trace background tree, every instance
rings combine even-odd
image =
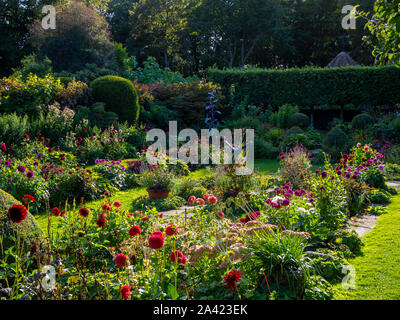
[[[39,58],[49,57],[53,64],[53,70],[56,72],[64,71],[75,72],[84,68],[86,64],[95,64],[99,66],[114,69],[116,68],[116,58],[113,44],[110,37],[109,28],[106,19],[93,9],[80,2],[73,1],[58,5],[56,8],[57,18],[57,25],[55,30],[44,30],[41,25],[41,21],[35,22],[31,29],[31,39],[34,46],[38,51]]]
[[[131,15],[132,30],[131,28],[132,38],[128,46],[131,50],[135,47],[143,52],[150,47],[162,52],[164,65],[168,67],[170,63],[169,57],[175,53],[179,47],[180,32],[185,29],[187,20],[185,16],[190,4],[190,0],[140,0],[133,4]]]
[[[383,65],[389,63],[400,65],[400,2],[397,0],[376,0],[374,7],[374,13],[371,19],[368,18],[368,14],[362,13],[360,14],[368,19],[367,27],[375,38],[377,43],[374,47],[373,54],[379,63]]]

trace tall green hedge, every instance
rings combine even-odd
[[[283,70],[253,68],[249,69],[232,69],[226,70],[208,69],[208,80],[220,84],[225,97],[229,97],[233,91],[236,101],[241,101],[247,97],[249,104],[279,106],[286,104],[295,104],[303,107],[330,104],[331,105],[343,105],[350,104],[361,105],[366,104],[370,105],[393,104],[400,102],[400,69],[393,66],[381,67],[359,67],[327,68],[298,68]]]
[[[93,90],[93,96],[96,102],[104,102],[106,106],[106,111],[113,112],[119,115],[119,120],[134,123],[138,121],[140,109],[136,90],[131,81],[122,77],[114,76],[103,76],[96,79],[91,83],[91,87]]]

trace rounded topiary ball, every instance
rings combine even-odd
[[[348,138],[344,131],[337,127],[331,129],[326,136],[323,141],[323,145],[325,149],[338,148],[342,149],[346,148],[346,147],[348,143]]]
[[[300,127],[296,126],[289,128],[284,134],[284,137],[288,137],[290,136],[304,133],[304,132]]]
[[[352,121],[352,127],[356,129],[365,129],[369,127],[370,125],[374,123],[374,119],[368,114],[367,113],[363,113],[354,117]]]
[[[138,121],[140,108],[139,105],[137,92],[132,82],[127,79],[121,77],[108,75],[110,76],[103,76],[96,79],[90,84],[93,91],[93,96],[96,102],[104,102],[106,106],[106,110],[118,114],[119,120],[134,123]]]
[[[288,127],[290,128],[296,126],[304,129],[308,127],[309,125],[309,119],[307,115],[303,113],[293,113],[288,119]]]
[[[14,223],[9,220],[7,215],[9,208],[16,204],[21,204],[15,198],[6,192],[0,189],[0,233],[2,237],[3,244],[4,250],[5,250],[11,246],[15,245],[15,235],[19,234],[21,238],[21,243],[23,243],[28,247],[32,241],[34,241],[36,234],[41,234],[41,231],[34,217],[29,213],[24,220],[20,223]]]

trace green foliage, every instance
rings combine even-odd
[[[38,76],[39,77],[44,77],[48,74],[52,74],[52,64],[51,60],[46,57],[41,61],[38,61],[38,60],[35,54],[32,54],[25,57],[21,60],[22,67],[17,70],[15,74],[20,74],[22,77],[22,79],[26,80],[29,74],[34,74]]]
[[[93,96],[96,101],[105,103],[107,111],[114,112],[119,115],[120,120],[134,123],[138,120],[140,109],[138,101],[138,96],[135,88],[129,80],[115,76],[104,76],[97,79],[91,83],[91,87],[93,90]]]
[[[341,129],[337,127],[333,127],[325,137],[322,143],[324,150],[328,151],[333,153],[333,157],[336,158],[340,157],[340,153],[347,149],[348,144],[349,142],[348,137],[345,132]]]
[[[372,203],[377,204],[388,204],[391,202],[390,198],[392,197],[390,196],[391,195],[384,191],[371,191],[367,193],[368,200]]]
[[[323,277],[313,275],[307,280],[306,285],[304,296],[304,300],[328,300],[332,299],[333,295],[333,291],[332,287],[329,282],[324,279]]]
[[[190,83],[180,83],[164,85],[165,84],[160,84],[154,94],[156,101],[165,105],[169,110],[175,110],[182,115],[183,121],[186,125],[191,125],[197,127],[204,123],[205,115],[205,108],[210,92],[216,90],[217,92],[216,96],[219,100],[222,98],[219,92],[219,86],[209,82],[194,81]]]
[[[132,81],[136,80],[138,83],[147,84],[151,84],[159,82],[163,82],[165,84],[184,82],[190,82],[196,80],[196,77],[192,77],[186,78],[178,72],[174,72],[169,68],[161,68],[154,57],[149,56],[143,63],[143,67],[140,67],[134,55],[127,60],[128,67],[132,69],[123,75],[128,79]]]
[[[361,239],[353,229],[352,231],[341,229],[328,235],[327,242],[331,247],[338,251],[343,252],[345,258],[354,257],[361,254],[361,250],[363,246],[363,243]]]
[[[27,115],[20,116],[15,113],[5,114],[0,115],[0,141],[6,143],[6,145],[10,145],[14,143],[18,143],[22,141],[23,137],[30,129],[30,124],[29,119]]]
[[[309,119],[307,115],[302,113],[295,113],[290,116],[287,123],[289,128],[296,126],[301,127],[299,128],[306,129],[309,125]]]
[[[269,120],[273,125],[279,128],[286,128],[290,127],[288,122],[290,117],[295,114],[298,113],[298,107],[296,106],[288,105],[286,104],[279,107],[279,111],[276,112],[270,115]]]
[[[134,200],[132,204],[132,210],[139,210],[144,212],[153,209],[151,208],[156,208],[157,211],[166,211],[178,209],[183,206],[186,200],[183,198],[178,196],[174,196],[163,199],[149,199],[148,196],[142,196]]]
[[[171,190],[174,184],[174,178],[173,174],[169,172],[165,167],[159,166],[155,166],[152,170],[142,173],[138,181],[139,184],[147,189],[150,189],[157,192],[161,192]]]
[[[388,63],[400,65],[400,52],[398,44],[400,40],[399,32],[400,18],[400,13],[397,1],[376,0],[374,4],[374,13],[371,19],[368,19],[367,26],[372,35],[376,38],[377,42],[372,53],[380,63],[381,65],[385,65]]]
[[[110,39],[109,29],[106,18],[84,3],[79,1],[65,1],[60,3],[56,6],[57,18],[57,26],[55,30],[50,29],[46,30],[42,27],[41,20],[35,21],[30,29],[30,41],[37,50],[39,58],[48,57],[52,62],[53,68],[55,72],[67,71],[73,73],[83,69],[86,64],[92,64],[113,70],[118,70],[114,46]]]
[[[310,68],[279,70],[267,69],[240,69],[220,70],[212,69],[208,71],[208,79],[221,85],[223,95],[227,96],[232,85],[235,87],[235,98],[240,101],[247,97],[249,103],[279,106],[286,104],[296,104],[302,106],[309,106],[330,104],[331,105],[344,105],[351,103],[356,105],[369,104],[373,105],[388,104],[392,105],[400,101],[400,93],[397,89],[400,85],[400,69],[388,65],[388,67],[361,67],[323,68]]]
[[[374,123],[374,119],[368,114],[364,113],[355,116],[352,121],[352,127],[356,129],[366,129]]]

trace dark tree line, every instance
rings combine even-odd
[[[100,67],[112,67],[113,63],[104,58],[113,41],[121,43],[126,47],[129,55],[135,55],[140,62],[148,56],[155,56],[160,64],[187,74],[200,73],[213,65],[221,68],[242,67],[246,65],[255,65],[263,67],[301,67],[307,65],[325,66],[341,51],[347,51],[359,64],[373,64],[372,46],[364,43],[362,39],[369,31],[364,28],[365,20],[357,20],[357,30],[344,30],[340,24],[344,16],[341,12],[342,7],[348,4],[346,0],[86,0],[82,1],[92,10],[70,16],[56,16],[64,21],[81,19],[93,22],[93,29],[85,25],[79,30],[75,31],[59,24],[52,36],[33,23],[42,18],[41,7],[46,4],[58,4],[60,8],[73,0],[1,0],[0,5],[0,75],[8,75],[12,68],[17,67],[23,57],[33,52],[57,60],[56,69],[63,69],[71,67],[71,72],[80,67],[79,59],[88,64],[93,61]],[[372,11],[375,0],[358,0],[361,10]],[[65,38],[72,43],[70,48],[65,48]],[[83,18],[90,15],[90,19]]]

